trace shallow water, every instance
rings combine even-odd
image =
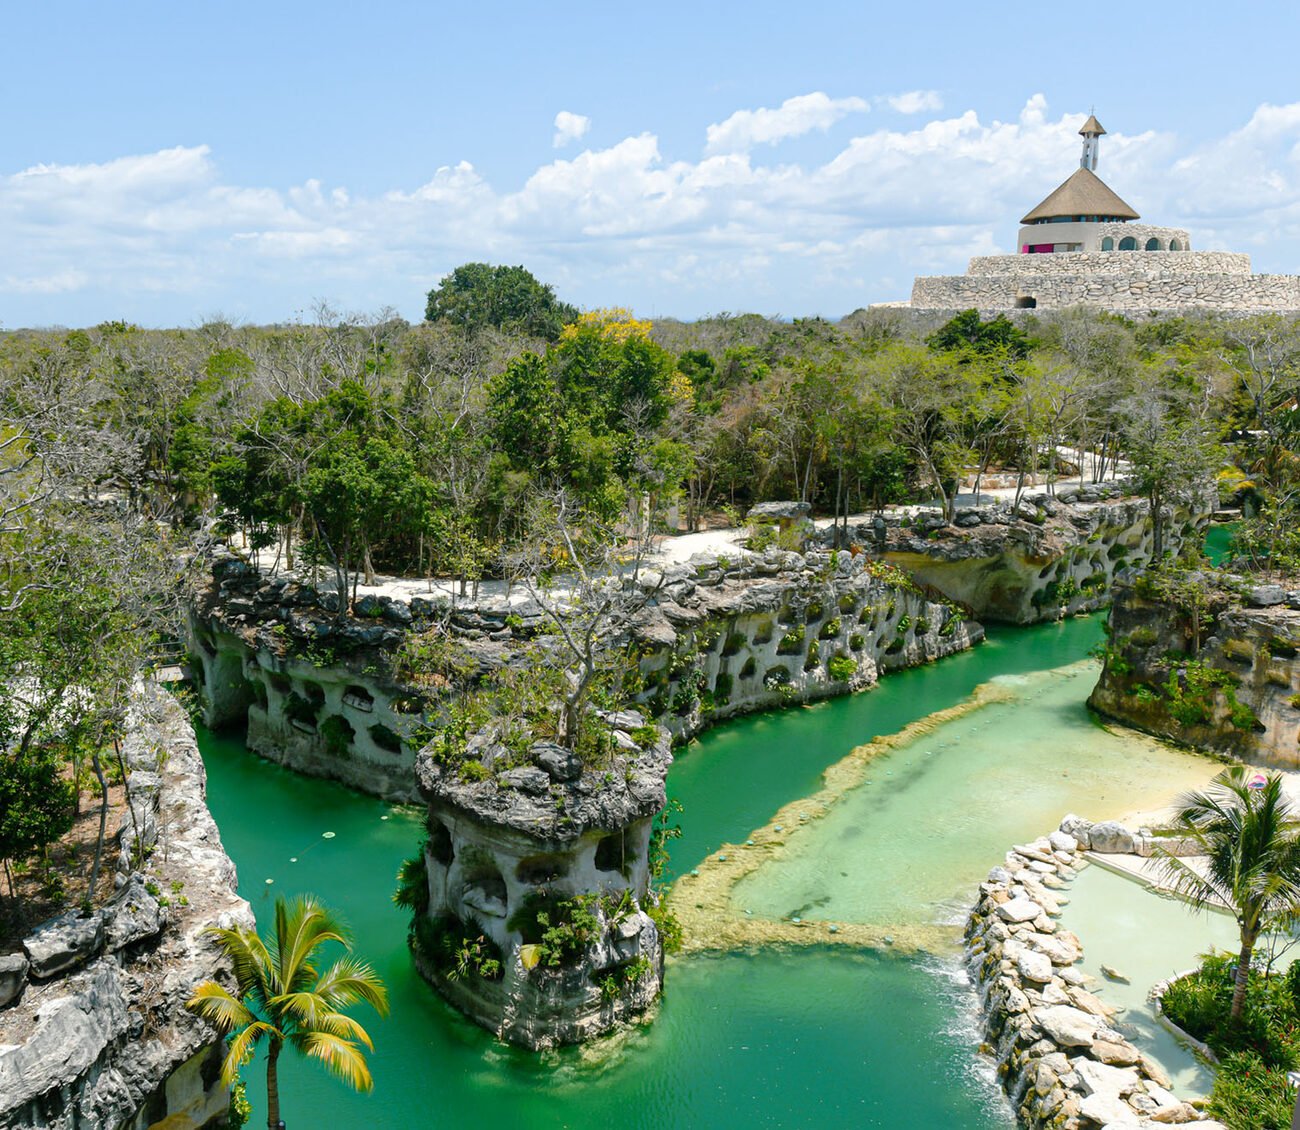
[[[760,917],[904,925],[963,920],[972,890],[1009,846],[1053,830],[1066,812],[1077,811],[1099,821],[1163,803],[1175,791],[1203,785],[1221,766],[1129,731],[1104,727],[1086,710],[1085,700],[1097,680],[1098,666],[1090,660],[1059,670],[999,677],[994,684],[1007,698],[978,706],[872,761],[861,784],[847,792],[822,819],[796,830],[779,854],[738,883],[732,894],[735,908]]]
[[[962,703],[979,685],[995,677],[1041,671],[1077,662],[1104,639],[1100,614],[1026,628],[990,627],[986,641],[977,647],[926,666],[888,673],[869,691],[790,710],[753,715],[723,724],[678,751],[668,780],[669,794],[683,803],[682,838],[671,845],[673,874],[690,868],[723,843],[743,840],[747,833],[766,822],[783,804],[818,790],[824,770],[856,746],[883,735],[893,734],[924,716]]]
[[[1146,998],[1151,985],[1196,967],[1200,955],[1213,949],[1236,951],[1238,934],[1234,920],[1224,912],[1194,911],[1183,901],[1151,892],[1139,883],[1095,865],[1087,868],[1071,885],[1060,924],[1084,941],[1084,958],[1079,967],[1097,980],[1090,988],[1108,1003],[1126,1008],[1115,1025],[1148,1054],[1153,1055],[1173,1078],[1175,1092],[1184,1098],[1207,1094],[1213,1085],[1213,1073],[1156,1020],[1153,1005]],[[1131,984],[1111,981],[1100,972],[1102,963],[1130,978]]]

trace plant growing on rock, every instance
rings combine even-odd
[[[346,955],[321,972],[317,967],[321,948],[335,942],[350,951],[349,937],[337,919],[309,894],[288,903],[278,897],[275,907],[275,924],[270,943],[246,927],[210,928],[206,931],[232,961],[237,988],[234,994],[213,980],[198,984],[186,1006],[230,1038],[220,1074],[227,1086],[235,1081],[261,1041],[268,1044],[267,1069],[268,1126],[280,1124],[278,1060],[285,1045],[316,1061],[350,1087],[367,1092],[374,1086],[362,1048],[374,1049],[366,1030],[345,1011],[356,1003],[368,1003],[382,1016],[387,1014],[387,995],[381,980],[368,965]]]
[[[1239,1021],[1244,1007],[1252,954],[1262,934],[1300,915],[1300,838],[1295,829],[1297,814],[1282,792],[1281,775],[1269,774],[1262,788],[1252,788],[1248,782],[1253,771],[1235,765],[1221,773],[1205,791],[1186,793],[1179,801],[1173,827],[1195,840],[1205,859],[1204,874],[1162,849],[1158,855],[1160,872],[1176,892],[1200,909],[1220,901],[1231,908],[1239,928],[1240,948],[1229,1020]]]

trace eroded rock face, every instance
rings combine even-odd
[[[901,525],[898,519],[858,528],[855,536],[912,575],[918,583],[933,588],[968,609],[977,620],[1026,624],[1094,610],[1107,601],[1116,575],[1149,562],[1154,542],[1147,504],[1141,499],[1117,497],[1115,488],[1095,486],[1084,491],[1062,485],[1056,495],[1028,494],[1016,510],[1006,503],[959,511],[951,527],[937,511]],[[1166,516],[1165,548],[1175,550],[1185,538],[1200,536],[1212,507],[1206,501]]]
[[[552,743],[538,742],[528,751],[532,764],[518,765],[518,754],[491,742],[474,744],[476,774],[486,779],[468,779],[458,766],[439,764],[427,749],[417,761],[418,780],[428,807],[429,839],[423,857],[428,893],[427,922],[415,930],[415,953],[418,969],[456,1007],[506,1041],[536,1049],[587,1040],[644,1011],[656,1000],[662,982],[663,944],[650,914],[655,898],[650,889],[650,824],[665,802],[665,777],[671,761],[669,734],[632,710],[608,717],[617,734],[642,739],[591,766]],[[538,912],[554,927],[573,921],[573,943],[546,950]],[[454,938],[452,945],[425,941],[433,930]],[[470,942],[468,967],[455,960]],[[480,959],[488,953],[496,964],[488,974]]]
[[[162,850],[151,856],[149,876],[130,872],[114,900],[90,917],[55,923],[26,940],[40,958],[44,979],[23,983],[26,959],[0,958],[0,1126],[7,1130],[116,1130],[165,1122],[169,1130],[197,1130],[224,1112],[228,1095],[216,1078],[221,1046],[212,1029],[185,1010],[184,1004],[198,981],[228,978],[224,962],[202,930],[209,925],[253,924],[248,904],[237,896],[235,873],[204,800],[205,774],[188,718],[175,701],[153,687],[141,690],[131,710],[122,754],[129,768],[147,775],[135,802],[140,824],[128,815],[120,831],[125,859],[140,859],[139,846],[165,829]],[[167,908],[146,887],[151,881],[161,887],[179,883],[189,905]]]
[[[1100,713],[1156,735],[1267,766],[1292,770],[1300,766],[1300,580],[1291,587],[1254,585],[1228,575],[1208,571],[1199,576],[1206,593],[1202,622],[1193,625],[1187,613],[1142,580],[1117,585],[1109,619],[1110,643],[1107,661],[1088,704]],[[1276,588],[1285,599],[1276,603]]]

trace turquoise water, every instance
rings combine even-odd
[[[1226,523],[1224,524],[1211,526],[1206,533],[1204,551],[1214,565],[1220,565],[1227,553],[1230,540],[1238,528],[1239,523]]]
[[[1085,699],[1097,682],[1099,666],[1092,660],[1053,670],[998,677],[993,683],[1006,698],[981,704],[871,762],[861,783],[846,793],[823,818],[793,831],[781,853],[736,885],[732,899],[738,909],[766,919],[787,917],[888,926],[964,921],[972,891],[1009,846],[1052,830],[1066,812],[1077,811],[1097,821],[1164,805],[1172,793],[1201,787],[1220,765],[1123,729],[1103,726],[1086,710]]]
[[[1013,1124],[986,1068],[977,1058],[970,995],[941,968],[911,960],[832,950],[743,954],[675,961],[658,1018],[616,1046],[538,1056],[501,1046],[443,1004],[413,972],[404,941],[404,918],[389,902],[396,867],[420,839],[417,816],[323,781],[304,778],[246,753],[240,740],[199,733],[209,775],[209,802],[240,873],[242,890],[265,926],[275,893],[315,892],[341,913],[353,928],[358,947],[388,984],[393,1010],[385,1021],[361,1015],[375,1042],[373,1095],[354,1095],[316,1068],[286,1057],[281,1066],[282,1113],[288,1127],[438,1127],[494,1125],[524,1128],[669,1128],[861,1126],[997,1130]],[[264,1068],[260,1059],[245,1072],[254,1109],[252,1127],[264,1123]]]
[[[799,708],[744,717],[707,732],[678,752],[669,779],[669,793],[683,804],[682,838],[671,845],[673,873],[687,870],[723,843],[741,841],[749,831],[765,823],[782,804],[817,791],[823,771],[851,749],[878,736],[896,733],[917,719],[963,702],[978,685],[998,676],[1020,674],[1061,667],[1079,661],[1104,639],[1101,614],[1026,628],[990,628],[985,643],[934,664],[888,673],[871,691]]]
[[[527,1128],[667,1127],[911,1126],[979,1130],[1010,1127],[1011,1117],[976,1049],[970,995],[947,967],[935,961],[825,949],[762,952],[674,961],[659,1017],[618,1044],[539,1057],[501,1046],[444,1005],[413,973],[405,945],[403,916],[389,903],[396,868],[421,839],[418,816],[324,781],[304,778],[247,753],[239,739],[202,733],[210,803],[241,877],[241,889],[265,924],[274,894],[312,890],[340,912],[353,927],[358,947],[388,983],[394,1007],[386,1020],[362,1017],[376,1042],[373,1095],[355,1096],[320,1071],[294,1060],[281,1067],[287,1126],[441,1127],[483,1122]],[[997,631],[982,647],[925,668],[890,674],[869,693],[802,709],[747,718],[707,735],[684,751],[670,776],[670,793],[683,801],[685,836],[673,846],[678,870],[765,821],[780,805],[816,790],[822,770],[855,746],[964,699],[975,686],[995,676],[1038,671],[1078,661],[1101,636],[1097,617],[1055,625]],[[260,1063],[247,1071],[256,1125],[264,1116]]]

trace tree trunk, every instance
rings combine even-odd
[[[92,751],[92,768],[101,789],[100,814],[98,831],[91,871],[88,895],[89,902],[93,907],[102,859],[108,809],[108,785],[101,766],[98,747]]]
[[[278,1088],[278,1059],[281,1049],[281,1043],[279,1039],[273,1038],[269,1046],[267,1066],[267,1122],[268,1130],[278,1130],[280,1123],[280,1108]]]
[[[1243,1009],[1247,989],[1251,958],[1256,938],[1247,936],[1243,938],[1235,975],[1235,981],[1230,1013],[1230,1021],[1235,1022],[1239,1020]]]

